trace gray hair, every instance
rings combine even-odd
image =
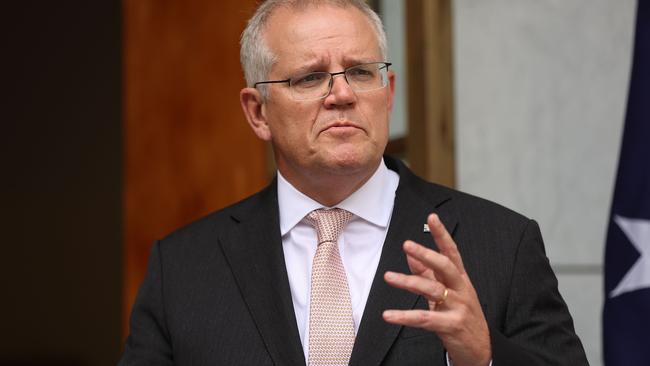
[[[364,0],[267,0],[260,5],[253,16],[249,19],[248,24],[241,36],[240,45],[240,58],[247,86],[252,88],[255,83],[266,79],[277,59],[267,45],[264,38],[264,30],[268,20],[274,11],[281,6],[296,9],[304,9],[310,6],[316,6],[326,4],[341,7],[353,6],[358,9],[368,18],[376,33],[381,57],[385,61],[387,52],[387,45],[386,36],[381,19],[367,4]],[[261,85],[260,91],[262,95],[266,99],[266,85]]]

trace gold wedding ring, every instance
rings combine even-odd
[[[435,302],[436,305],[438,306],[443,304],[446,300],[448,296],[448,292],[449,292],[447,288],[446,287],[440,299]]]

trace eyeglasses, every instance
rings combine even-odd
[[[388,77],[387,75],[388,67],[392,64],[387,62],[375,62],[371,63],[366,63],[347,68],[343,71],[334,73],[326,72],[313,72],[300,75],[284,80],[280,80],[264,81],[255,83],[254,88],[261,84],[284,83],[288,83],[290,92],[293,99],[299,101],[321,99],[327,97],[330,93],[333,83],[333,77],[340,75],[344,75],[346,81],[355,92],[365,92],[380,89],[384,87],[388,84]]]

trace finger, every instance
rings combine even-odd
[[[464,265],[456,244],[444,225],[440,220],[437,214],[430,214],[427,220],[432,236],[442,254],[448,257],[455,265],[461,273],[465,273]]]
[[[460,271],[452,261],[446,256],[414,242],[410,241],[406,241],[403,246],[404,251],[406,252],[407,256],[412,256],[426,266],[434,271],[437,280],[445,284],[449,287],[455,289],[462,289],[464,284]]]
[[[449,313],[424,310],[385,310],[382,315],[383,319],[388,323],[425,329],[433,332],[446,333],[452,328],[453,320]]]
[[[421,275],[428,278],[435,279],[435,276],[432,270],[425,265],[423,263],[412,256],[407,254],[407,261],[410,271],[414,274]]]
[[[426,298],[427,300],[435,302],[443,298],[446,287],[445,285],[437,281],[417,275],[408,275],[389,271],[384,274],[385,281],[392,286],[409,291],[422,296]],[[449,292],[447,296],[449,297]]]

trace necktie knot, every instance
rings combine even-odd
[[[336,243],[343,229],[352,218],[353,214],[345,210],[337,208],[332,209],[318,209],[309,213],[306,218],[309,223],[315,227],[318,239],[318,245],[324,242],[332,242]]]

